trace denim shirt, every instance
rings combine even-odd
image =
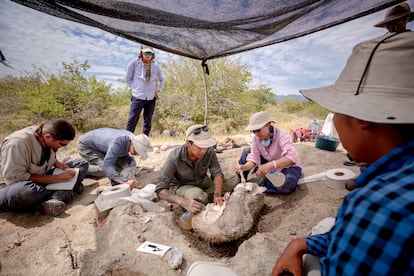
[[[117,160],[124,157],[129,165],[134,159],[129,153],[129,146],[131,142],[130,138],[127,136],[131,134],[131,131],[109,128],[100,128],[88,132],[80,136],[78,142],[88,147],[93,150],[100,152],[105,156],[102,169],[104,174],[111,180],[114,178],[124,179],[119,173],[116,168],[116,164]]]
[[[157,88],[156,80],[158,79],[158,90],[162,91],[165,82],[159,66],[153,61],[151,61],[151,76],[149,82],[146,81],[146,69],[144,64],[141,58],[131,60],[127,68],[126,81],[128,85],[132,88],[132,96],[141,100],[154,100],[155,92]]]

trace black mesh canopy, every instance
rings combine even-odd
[[[102,29],[130,40],[149,45],[168,52],[200,60],[205,60],[229,55],[281,42],[309,34],[386,8],[402,1],[368,0],[242,0],[128,0],[121,1],[109,0],[62,1],[32,0],[25,1],[13,0],[18,3],[45,13]]]

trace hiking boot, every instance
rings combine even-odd
[[[79,185],[76,185],[73,190],[77,195],[80,195],[83,191],[84,187],[83,183],[79,183]]]
[[[64,211],[65,207],[65,203],[62,201],[55,199],[50,199],[41,203],[42,208],[46,215],[50,216],[55,217],[59,215]]]
[[[52,198],[57,200],[59,201],[63,201],[64,203],[68,203],[73,200],[76,196],[77,194],[73,191],[60,190],[53,193]]]

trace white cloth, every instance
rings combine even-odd
[[[333,136],[334,129],[333,118],[334,113],[329,113],[326,117],[324,123],[323,128],[322,126],[322,131],[321,131],[324,135],[329,136]]]

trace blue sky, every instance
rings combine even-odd
[[[35,66],[41,68],[47,68],[52,72],[61,66],[62,62],[71,62],[76,59],[80,61],[88,60],[91,68],[88,72],[114,85],[119,85],[117,80],[124,77],[127,63],[136,56],[140,44],[124,39],[101,30],[50,16],[10,1],[0,0],[0,49],[13,69],[0,64],[0,76],[10,75],[19,75],[31,70]],[[299,89],[316,87],[328,85],[334,82],[344,66],[355,44],[361,41],[384,34],[386,29],[371,27],[376,23],[384,18],[385,10],[323,31],[321,31],[307,36],[235,55],[233,57],[240,59],[241,63],[246,64],[254,77],[254,84],[261,83],[268,85],[276,95],[299,94]],[[157,59],[162,61],[168,54],[157,49]],[[408,27],[414,31],[414,25],[412,21]],[[410,7],[414,7],[414,0],[409,0]]]

